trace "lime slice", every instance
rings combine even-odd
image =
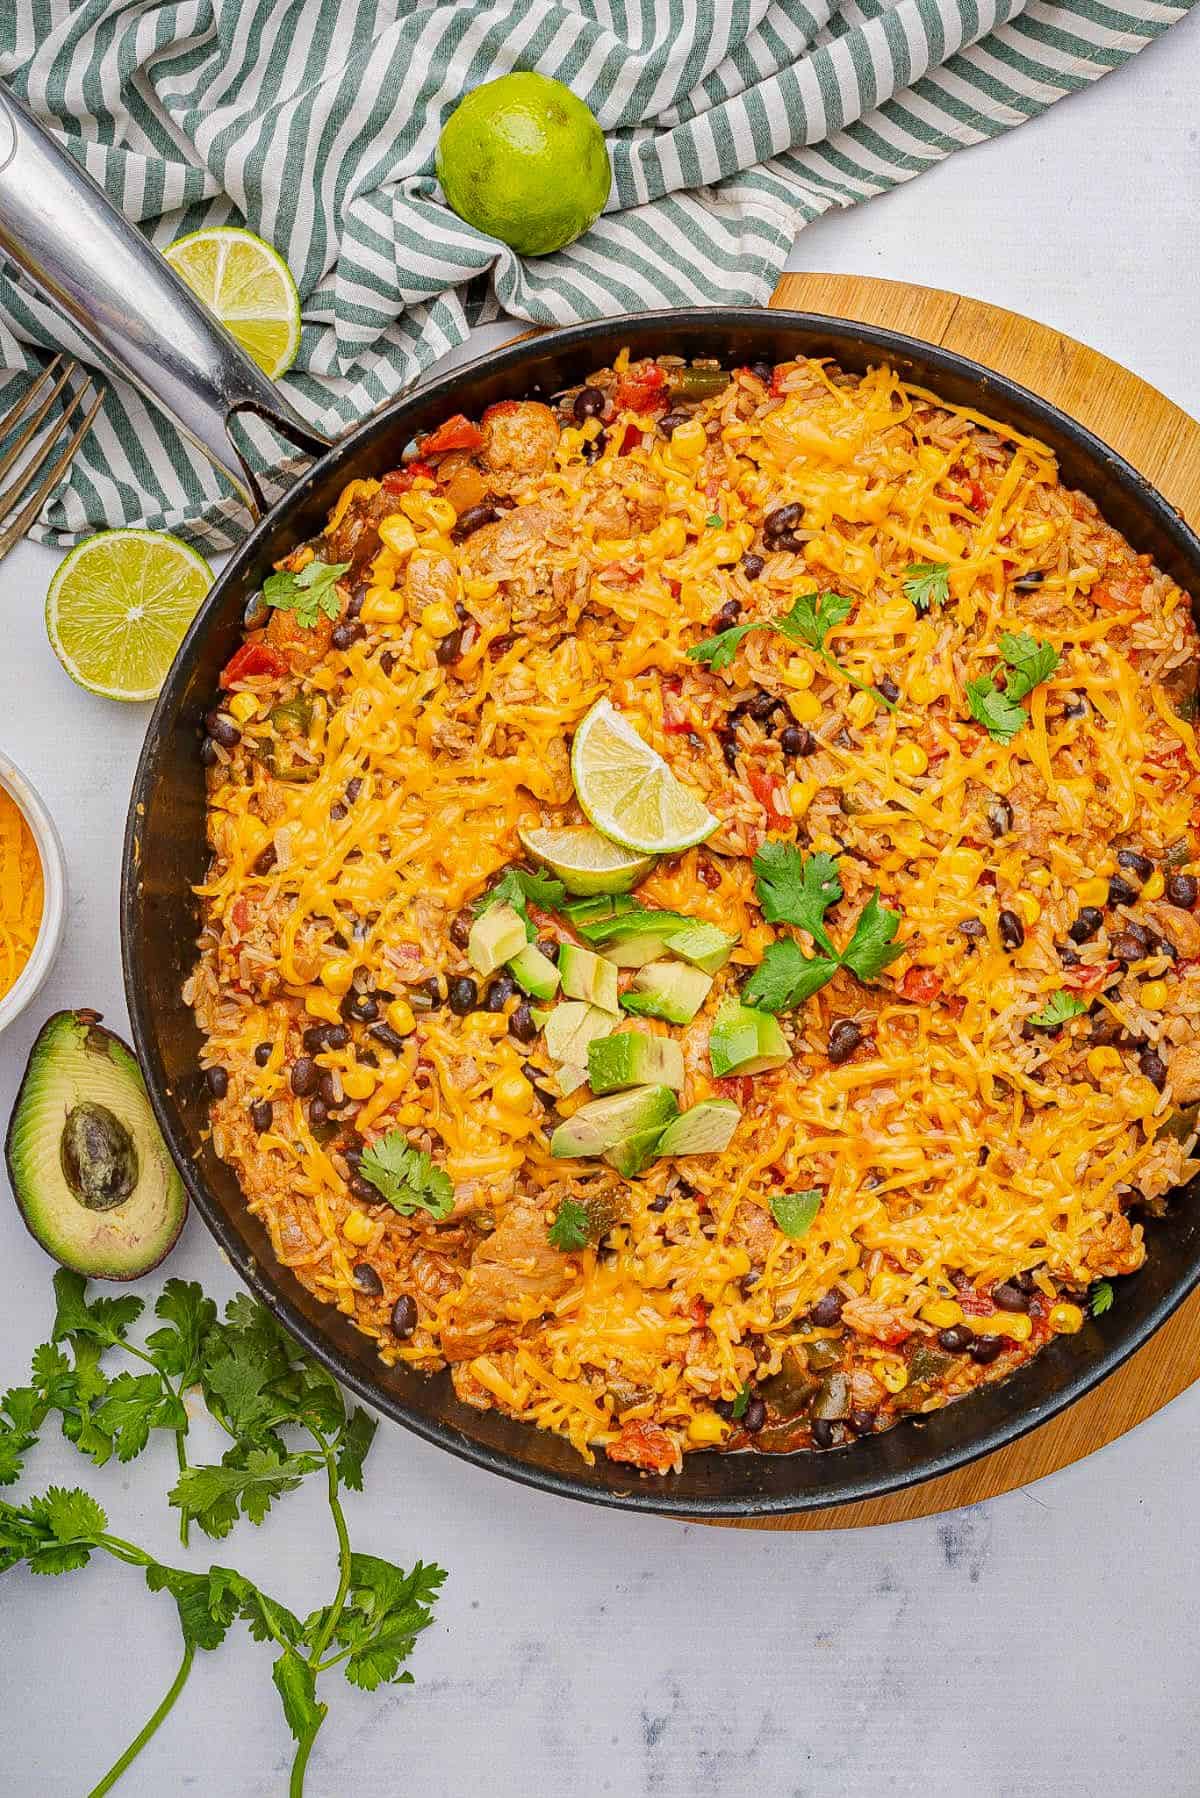
[[[207,561],[185,543],[168,534],[132,529],[102,532],[82,542],[65,557],[53,577],[46,599],[46,624],[51,646],[71,679],[95,694],[122,701],[143,702],[156,698],[185,633],[215,576]]]
[[[163,252],[170,265],[270,378],[280,377],[295,361],[301,334],[300,300],[294,280],[285,262],[271,246],[247,230],[233,227],[212,227],[184,235]]]
[[[571,757],[572,773],[580,805],[597,830],[625,848],[651,854],[678,852],[709,837],[720,822],[678,781],[663,758],[647,744],[605,698],[592,706],[576,730]]]
[[[587,825],[557,828],[522,828],[519,833],[522,843],[532,858],[542,863],[561,880],[570,893],[580,896],[626,894],[653,866],[654,857],[627,852]]]

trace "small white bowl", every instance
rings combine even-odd
[[[66,865],[60,837],[51,816],[31,783],[0,749],[0,785],[20,808],[29,826],[41,860],[44,891],[43,913],[33,951],[17,980],[0,1001],[0,1035],[17,1018],[39,991],[48,975],[59,950],[65,926],[67,899]]]

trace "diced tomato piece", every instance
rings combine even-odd
[[[661,674],[660,679],[660,686],[666,691],[678,695],[682,688],[682,677],[678,674]]]
[[[978,513],[986,510],[988,501],[985,489],[979,481],[973,480],[969,482],[969,503],[972,510]]]
[[[662,369],[654,362],[641,364],[618,383],[613,396],[613,403],[617,411],[628,410],[637,412],[664,407],[670,402],[666,390],[666,378]]]
[[[784,785],[779,777],[752,765],[747,772],[747,782],[755,797],[768,813],[780,819],[790,815],[784,799]]]
[[[616,1442],[609,1445],[607,1451],[608,1458],[618,1462],[626,1462],[646,1471],[666,1473],[675,1467],[677,1451],[671,1437],[657,1424],[647,1420],[635,1420],[624,1425]]]
[[[263,642],[246,642],[234,654],[220,676],[219,684],[225,690],[240,680],[265,675],[277,678],[289,672],[288,662],[278,652]]]
[[[632,425],[627,425],[618,452],[622,455],[627,453],[631,450],[640,447],[643,441],[643,434],[638,428]]]
[[[733,1100],[743,1110],[749,1105],[754,1089],[755,1077],[747,1075],[729,1075],[715,1079],[712,1084],[719,1096]]]
[[[948,997],[944,1002],[944,1009],[956,1020],[960,1020],[966,1010],[966,999],[960,995]]]
[[[788,365],[776,365],[772,371],[770,386],[770,391],[773,396],[778,397],[783,396],[784,389],[782,384],[788,373]]]
[[[473,452],[481,447],[483,440],[480,427],[461,414],[455,414],[428,436],[420,440],[419,449],[423,457],[454,451]]]
[[[969,1284],[958,1288],[958,1302],[965,1315],[976,1316],[988,1316],[994,1314],[996,1307],[990,1296],[980,1293]]]
[[[445,496],[458,515],[483,503],[487,497],[488,490],[483,478],[475,467],[468,463],[464,463],[454,471],[445,484]]]
[[[906,999],[920,1003],[930,1003],[938,997],[942,989],[942,979],[931,969],[920,967],[911,967],[903,977],[900,986],[901,995]]]
[[[1084,991],[1092,990],[1101,985],[1111,972],[1119,966],[1115,961],[1091,966],[1081,966],[1067,970],[1063,976],[1064,985]]]
[[[701,1298],[695,1297],[687,1307],[687,1313],[699,1329],[707,1326],[709,1313],[706,1305]]]
[[[686,716],[682,716],[666,709],[663,716],[663,727],[667,734],[690,734],[694,729],[691,719]]]
[[[399,495],[409,491],[418,478],[435,479],[435,471],[427,464],[419,460],[415,460],[403,467],[391,470],[383,476],[381,484],[383,490],[390,494]]]
[[[245,895],[239,895],[235,900],[230,911],[231,920],[239,935],[244,934],[247,929],[249,921],[249,908],[248,901]]]

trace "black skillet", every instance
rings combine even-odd
[[[226,434],[230,418],[249,409],[271,419],[295,442],[322,455],[251,533],[220,575],[185,639],[152,717],[134,783],[125,841],[121,904],[123,972],[134,1037],[160,1126],[205,1223],[249,1287],[295,1336],[366,1402],[425,1438],[485,1468],[553,1493],[631,1509],[715,1518],[783,1513],[872,1498],[948,1472],[1035,1429],[1107,1376],[1154,1333],[1200,1279],[1200,1224],[1191,1187],[1176,1196],[1167,1218],[1148,1222],[1149,1259],[1141,1272],[1120,1283],[1118,1303],[1075,1336],[1059,1338],[1019,1372],[942,1411],[842,1449],[785,1456],[693,1454],[677,1478],[640,1478],[600,1457],[589,1467],[561,1439],[459,1403],[445,1374],[429,1378],[379,1363],[369,1341],[274,1262],[266,1232],[246,1211],[236,1180],[206,1142],[207,1104],[198,1068],[200,1037],[180,991],[192,964],[199,919],[192,889],[205,872],[205,781],[198,755],[200,722],[241,634],[244,608],[277,558],[320,529],[344,482],[393,467],[410,441],[454,412],[475,415],[500,399],[549,395],[611,362],[617,351],[719,357],[727,365],[827,354],[854,372],[886,360],[905,378],[1010,423],[1052,447],[1067,482],[1092,496],[1107,519],[1187,590],[1200,594],[1200,542],[1153,487],[1091,433],[1030,392],[961,356],[890,331],[807,314],[732,308],[649,314],[586,324],[517,344],[427,384],[326,449],[168,274],[159,260],[26,116],[12,108],[9,127],[40,197],[36,220],[0,212],[0,240],[108,360],[149,393],[165,398],[188,433],[245,492]],[[76,250],[64,246],[60,207],[70,201]],[[0,177],[5,172],[5,100],[0,94]]]

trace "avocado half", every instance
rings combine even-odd
[[[161,1261],[180,1235],[187,1211],[187,1195],[156,1125],[136,1058],[124,1042],[100,1023],[100,1013],[84,1010],[59,1012],[49,1019],[35,1041],[10,1122],[6,1142],[6,1162],[14,1195],[28,1229],[41,1246],[62,1265],[93,1278],[130,1281],[147,1273]]]

